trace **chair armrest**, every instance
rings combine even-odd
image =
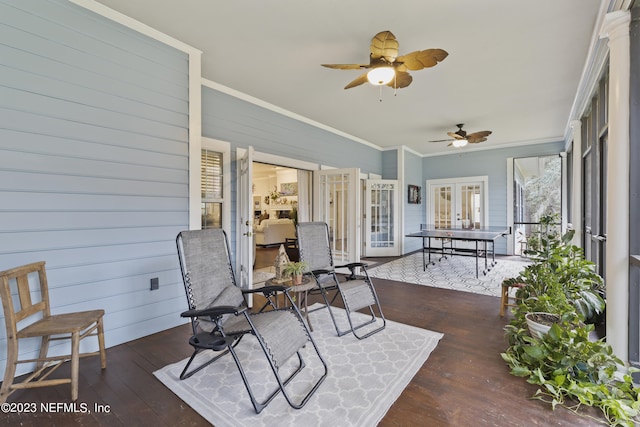
[[[351,270],[352,270],[357,267],[362,267],[366,268],[368,265],[364,263],[360,262],[355,262],[357,263],[351,263],[344,265],[334,267],[337,268],[348,268]]]
[[[314,270],[310,272],[315,276],[319,275],[328,274],[332,273],[332,271],[324,269],[320,269],[318,270]]]
[[[241,313],[247,309],[233,306],[215,306],[203,309],[196,309],[188,310],[180,314],[181,317],[206,317],[204,316],[213,317],[217,317],[226,314],[232,314],[237,315]]]
[[[260,288],[252,289],[242,289],[242,294],[264,293],[286,292],[288,288],[288,287],[281,285],[272,285],[270,286],[265,286]]]
[[[359,277],[357,277],[355,272],[355,268],[359,267],[362,268],[366,275],[366,270],[367,264],[361,262],[357,262],[355,263],[351,263],[344,265],[340,266],[336,266],[336,268],[345,268],[345,267],[349,269],[351,273],[350,275],[345,278],[348,280],[355,280]]]

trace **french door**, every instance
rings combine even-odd
[[[365,249],[367,257],[384,256],[400,256],[400,251],[399,228],[397,211],[399,202],[398,180],[367,179],[366,181],[365,202]]]
[[[253,207],[252,186],[253,172],[252,168],[253,162],[253,147],[249,147],[247,150],[241,149],[237,149],[238,203],[238,223],[236,228],[237,232],[236,238],[238,259],[236,261],[236,265],[237,279],[241,288],[248,289],[252,287],[253,277],[254,239],[253,232]]]
[[[429,192],[427,211],[428,224],[437,228],[479,228],[487,225],[488,220],[487,185],[487,177],[473,177],[438,180],[427,180],[427,188]]]
[[[313,207],[315,220],[327,223],[330,234],[330,244],[334,260],[337,264],[355,262],[360,261],[360,242],[359,238],[361,234],[359,185],[360,179],[360,172],[358,168],[338,169],[320,170],[314,172],[314,202]]]

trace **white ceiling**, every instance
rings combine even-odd
[[[564,137],[572,106],[587,57],[601,0],[538,0],[534,1],[498,0],[451,0],[445,1],[387,0],[97,0],[103,4],[202,51],[202,76],[207,79],[383,148],[404,145],[423,155],[560,140]],[[347,90],[343,87],[361,73],[356,70],[337,70],[321,67],[320,63],[368,63],[370,38],[382,30],[391,30],[400,43],[399,54],[431,48],[443,48],[450,55],[435,67],[412,72],[413,84],[396,92],[386,86],[382,88],[382,103],[379,88],[368,84]],[[468,132],[493,130],[487,142],[459,149],[447,146],[447,142],[431,143],[427,141],[447,138],[446,131],[456,131],[456,123],[464,123]]]

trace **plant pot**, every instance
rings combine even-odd
[[[557,314],[541,312],[533,312],[525,314],[525,318],[529,327],[530,335],[536,338],[543,338],[549,330],[554,323],[558,323],[561,319],[561,316]]]
[[[303,275],[292,275],[291,277],[292,285],[301,285],[302,283],[302,281]]]

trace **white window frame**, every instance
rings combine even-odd
[[[222,153],[223,184],[222,188],[223,198],[216,201],[222,204],[222,229],[228,233],[231,231],[231,148],[230,143],[224,141],[203,137],[201,139],[201,146],[199,153],[205,149],[211,151]],[[198,188],[198,195],[193,194],[190,200],[190,211],[198,213],[198,220],[197,224],[191,224],[191,229],[201,229],[202,225],[201,222],[202,200],[200,188],[201,182],[201,177],[199,173],[197,184],[193,186]],[[200,166],[197,171],[200,172]]]

